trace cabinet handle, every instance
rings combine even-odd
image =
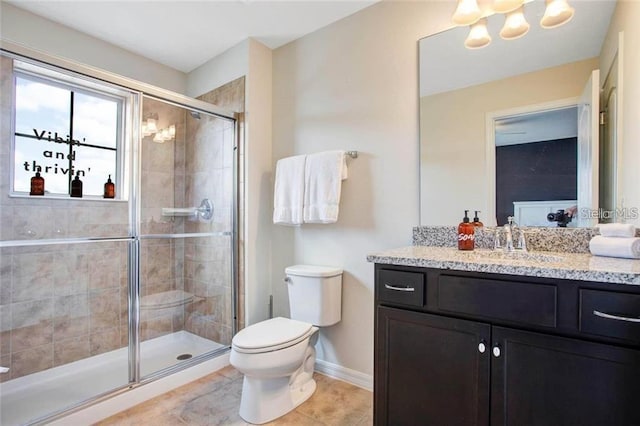
[[[481,341],[478,346],[478,349],[480,353],[484,353],[486,350],[486,345],[484,341]]]
[[[501,354],[501,350],[499,345],[495,345],[492,350],[494,357],[499,358]]]
[[[640,318],[632,318],[620,316],[615,315],[601,312],[597,310],[593,310],[593,314],[600,317],[610,319],[621,321],[625,321],[629,322],[640,323]]]
[[[393,286],[388,284],[384,284],[385,288],[390,290],[399,291],[410,292],[414,292],[415,290],[415,288],[411,287],[401,287]]]

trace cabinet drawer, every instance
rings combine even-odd
[[[622,339],[640,343],[640,295],[636,294],[611,292],[596,290],[580,289],[580,330],[586,333]]]
[[[487,319],[503,320],[516,323],[547,327],[555,327],[557,318],[557,288],[552,285],[456,276],[442,274],[438,280],[438,310],[471,315]]]
[[[424,274],[420,273],[381,269],[378,271],[377,284],[377,296],[379,301],[395,303],[414,306],[423,306],[424,302],[424,289],[425,285]]]

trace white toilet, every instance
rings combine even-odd
[[[317,388],[313,375],[316,354],[314,346],[318,338],[318,327],[333,325],[341,320],[341,301],[342,269],[322,266],[297,265],[285,268],[288,289],[291,319],[278,317],[254,324],[242,330],[233,337],[230,364],[245,375],[244,380],[240,408],[240,416],[249,423],[258,424],[266,423],[284,415],[308,399]]]

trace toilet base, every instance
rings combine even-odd
[[[283,377],[266,379],[247,376],[244,376],[239,415],[242,419],[249,423],[256,424],[264,424],[282,416],[291,411],[311,397],[316,389],[316,383],[313,377],[313,367],[315,363],[315,351],[314,347],[309,347],[303,364],[293,375]]]

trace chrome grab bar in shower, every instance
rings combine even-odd
[[[210,220],[213,216],[214,207],[212,202],[208,198],[204,198],[199,207],[177,208],[162,208],[162,216],[192,216],[199,217],[204,220]]]

